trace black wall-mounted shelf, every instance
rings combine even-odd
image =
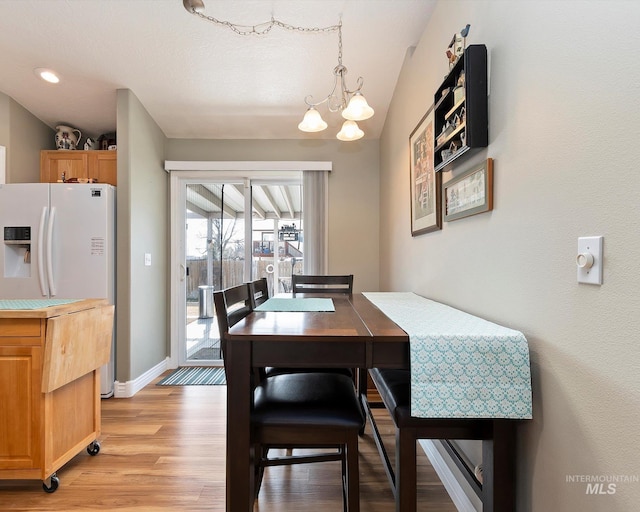
[[[488,143],[487,54],[486,45],[470,45],[459,58],[436,92],[434,98],[434,168],[436,172],[446,169],[461,156],[470,154],[471,149],[486,147]],[[448,121],[451,126],[449,133],[444,137],[440,137]],[[460,91],[454,92],[459,85],[465,91],[460,99]],[[447,155],[448,149],[456,149]]]

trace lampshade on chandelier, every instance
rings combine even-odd
[[[368,104],[361,92],[363,84],[363,78],[359,77],[356,82],[358,87],[352,91],[347,88],[345,77],[347,69],[342,63],[342,22],[337,25],[339,42],[338,51],[338,64],[334,69],[334,85],[328,96],[318,102],[312,102],[312,96],[306,96],[305,102],[309,107],[298,127],[301,131],[310,132],[318,132],[327,128],[327,124],[322,118],[316,107],[326,102],[330,112],[341,112],[342,117],[346,120],[337,136],[340,141],[354,141],[363,137],[364,133],[358,126],[356,122],[368,119],[374,115],[374,110]]]
[[[358,77],[355,90],[349,90],[345,80],[347,69],[342,63],[342,23],[322,28],[316,27],[299,27],[284,23],[272,17],[271,20],[257,25],[240,25],[214,18],[203,14],[204,4],[202,0],[183,0],[183,5],[188,12],[218,25],[225,26],[240,35],[248,36],[263,35],[267,33],[275,26],[286,30],[305,33],[330,32],[338,31],[338,65],[333,69],[334,79],[334,85],[329,95],[317,102],[313,102],[311,94],[304,99],[308,107],[303,119],[298,126],[301,131],[308,132],[319,132],[325,130],[328,125],[324,120],[316,107],[326,103],[329,111],[333,113],[340,112],[345,121],[336,137],[343,141],[354,141],[363,137],[364,133],[355,122],[371,118],[374,114],[374,110],[368,104],[361,91],[363,84],[363,77]]]

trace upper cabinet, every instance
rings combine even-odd
[[[99,183],[117,185],[117,150],[92,150],[88,151],[72,150],[42,150],[41,155],[41,182],[51,182],[68,181],[75,178],[79,180],[92,179]]]
[[[435,146],[434,151],[434,168],[436,172],[445,169],[457,159],[473,148],[479,148],[488,146],[487,52],[486,45],[470,45],[458,59],[436,92],[434,99]]]

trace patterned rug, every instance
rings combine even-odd
[[[182,367],[177,369],[157,383],[157,385],[177,386],[192,385],[226,385],[226,379],[223,367]]]

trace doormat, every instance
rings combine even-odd
[[[196,385],[226,385],[225,371],[223,367],[182,367],[177,369],[157,383],[157,385],[175,386]]]

